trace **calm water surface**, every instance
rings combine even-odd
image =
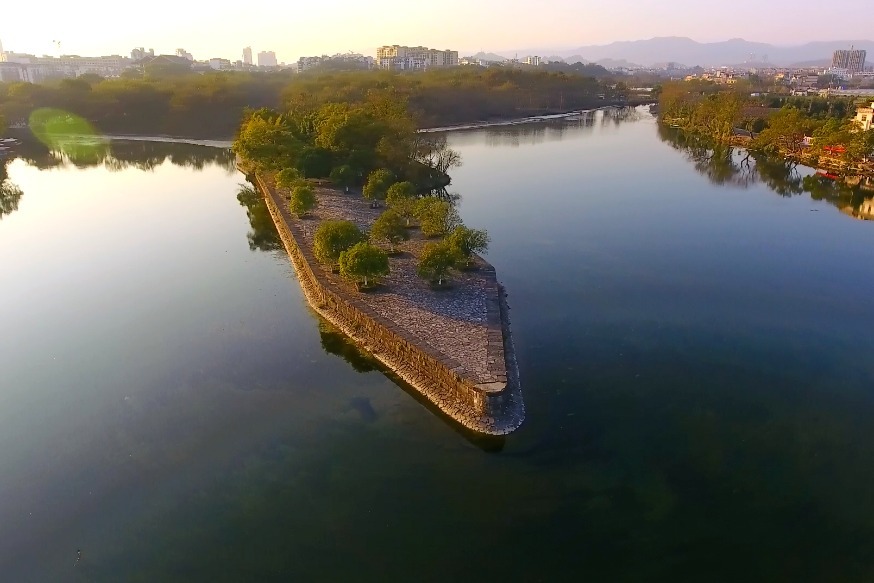
[[[23,192],[0,202],[0,581],[304,581],[317,580],[866,581],[874,579],[874,223],[858,220],[874,191],[842,190],[802,169],[744,166],[743,155],[712,155],[659,130],[648,113],[603,112],[576,120],[458,132],[448,136],[466,163],[452,175],[466,223],[490,230],[490,257],[508,291],[528,413],[525,426],[505,440],[478,440],[458,430],[418,402],[309,311],[263,206],[238,194],[242,179],[223,150],[188,145],[129,143],[70,160],[38,153],[7,163],[8,180]]]

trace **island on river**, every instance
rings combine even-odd
[[[354,223],[366,233],[384,209],[375,207],[357,192],[350,194],[325,186],[314,186],[318,204],[301,219],[288,210],[288,190],[278,187],[270,174],[248,174],[264,197],[284,245],[288,252],[308,302],[315,311],[338,328],[451,419],[468,429],[482,434],[505,435],[517,429],[524,419],[524,408],[509,323],[505,292],[497,280],[494,268],[478,255],[473,255],[473,269],[460,270],[454,274],[451,287],[438,291],[417,275],[416,264],[427,239],[418,230],[410,229],[410,240],[398,244],[399,252],[390,256],[390,270],[376,289],[366,292],[317,261],[314,252],[314,237],[318,227],[326,221],[346,220]]]

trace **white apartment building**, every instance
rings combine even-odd
[[[540,66],[542,63],[542,58],[539,56],[529,56],[525,58],[525,63],[529,65],[536,66]]]
[[[430,49],[422,46],[414,47],[395,45],[387,45],[377,48],[376,64],[383,69],[412,70],[424,69],[432,67],[450,67],[459,65],[458,51]]]

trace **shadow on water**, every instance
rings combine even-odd
[[[862,177],[850,177],[840,180],[790,160],[768,156],[762,153],[714,143],[702,137],[659,125],[659,137],[663,142],[684,153],[697,172],[714,184],[747,188],[762,183],[775,193],[783,197],[791,197],[807,193],[812,200],[826,202],[852,217],[865,220],[874,220],[874,180]]]
[[[364,374],[375,371],[380,372],[433,414],[442,420],[457,433],[469,442],[484,451],[494,453],[502,451],[507,439],[501,436],[489,436],[470,431],[445,414],[429,400],[378,360],[358,347],[351,339],[319,315],[312,312],[318,320],[318,327],[322,346],[325,352],[340,357],[352,366],[355,371]],[[351,406],[360,412],[366,421],[371,415],[367,410],[369,402],[365,403],[366,399],[354,399]]]

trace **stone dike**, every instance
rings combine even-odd
[[[263,196],[296,272],[306,299],[314,310],[349,337],[361,348],[376,358],[446,415],[462,426],[475,432],[492,435],[508,435],[522,424],[525,415],[517,364],[511,336],[505,290],[497,281],[494,267],[477,257],[479,269],[462,277],[457,292],[422,292],[423,282],[409,280],[410,264],[395,270],[395,262],[415,261],[411,254],[400,260],[392,259],[393,281],[387,282],[390,293],[362,293],[317,262],[311,248],[312,234],[319,221],[297,219],[288,212],[286,200],[266,178],[249,176]],[[355,218],[359,226],[366,227],[379,211],[370,210],[366,203],[331,189],[317,189],[322,218]]]

